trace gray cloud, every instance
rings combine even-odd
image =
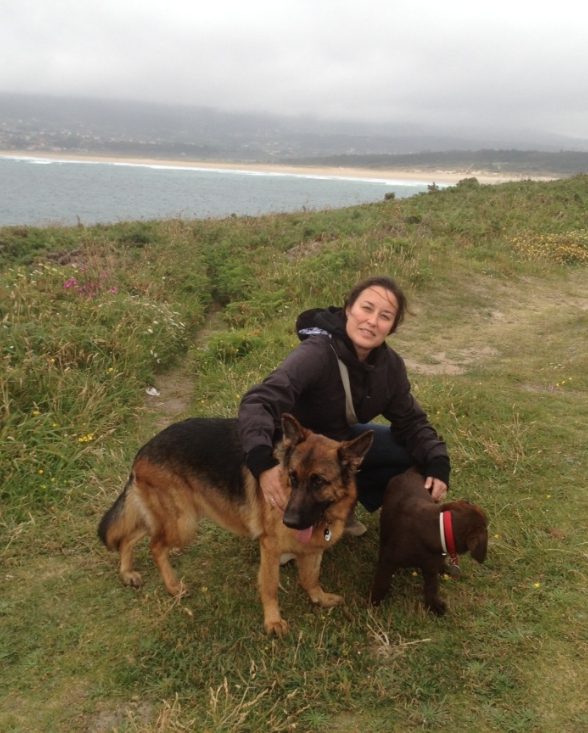
[[[588,138],[588,44],[586,40],[586,12],[577,0],[521,2],[422,1],[365,0],[361,3],[344,0],[219,0],[207,3],[183,0],[0,0],[0,91],[44,93],[203,105],[230,111],[259,111],[321,118],[381,122],[413,122],[467,128],[534,129]]]

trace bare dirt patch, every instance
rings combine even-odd
[[[467,367],[488,357],[493,357],[499,354],[498,350],[488,346],[479,348],[470,347],[459,351],[454,351],[449,354],[445,352],[435,352],[430,354],[427,358],[420,361],[406,357],[404,360],[408,370],[420,374],[440,374],[457,375],[465,373]]]
[[[188,411],[192,398],[194,389],[193,376],[185,365],[164,374],[158,375],[154,381],[154,390],[150,389],[146,396],[145,405],[148,411],[157,415],[156,422],[164,426]]]

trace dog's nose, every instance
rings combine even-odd
[[[283,523],[288,527],[294,529],[302,529],[306,528],[302,523],[300,514],[297,512],[287,508],[284,514],[283,519]]]

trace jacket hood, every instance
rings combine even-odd
[[[316,308],[307,310],[303,312],[297,317],[296,324],[296,331],[300,340],[304,340],[312,335],[346,336],[344,310],[340,307],[330,306],[327,308]]]

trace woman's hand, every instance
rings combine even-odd
[[[430,492],[433,499],[438,502],[444,499],[446,495],[447,491],[447,485],[442,481],[438,479],[431,477],[427,477],[425,480],[425,488]]]
[[[283,514],[287,503],[283,486],[282,469],[279,464],[263,472],[259,476],[259,482],[265,501],[273,508]]]

